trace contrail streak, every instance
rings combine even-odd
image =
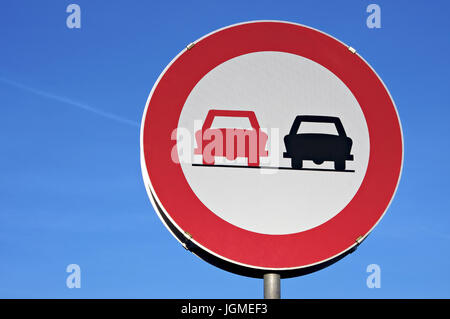
[[[101,110],[79,102],[70,99],[66,97],[60,96],[27,86],[23,84],[7,79],[0,77],[0,82],[2,82],[15,87],[35,94],[40,96],[67,104],[84,110],[98,115],[102,117],[116,121],[125,124],[137,127],[139,127],[139,123],[133,121],[119,116],[112,113],[106,112]]]

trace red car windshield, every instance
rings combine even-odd
[[[210,110],[207,115],[207,116],[203,125],[203,129],[206,129],[211,128],[213,122],[215,118],[225,117],[232,118],[240,119],[245,118],[243,119],[248,119],[251,125],[251,127],[257,130],[260,128],[254,112],[250,111],[223,110]]]
[[[213,121],[210,128],[217,128],[238,129],[242,129],[251,130],[252,128],[249,118],[245,117],[232,117],[216,116]]]

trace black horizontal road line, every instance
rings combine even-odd
[[[255,166],[239,165],[211,164],[192,164],[192,166],[196,166],[215,167],[236,168],[241,168],[262,169],[269,169],[290,170],[294,170],[315,171],[321,171],[342,172],[355,172],[355,170],[340,170],[330,169],[310,168],[306,168],[296,169],[289,167],[282,167],[260,166]]]

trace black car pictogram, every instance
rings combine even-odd
[[[315,164],[319,165],[326,161],[334,161],[334,168],[337,170],[345,170],[346,164],[346,160],[353,160],[353,155],[350,153],[353,142],[351,138],[347,137],[343,125],[338,117],[307,115],[298,115],[295,119],[290,131],[284,138],[286,150],[283,154],[283,158],[291,158],[291,166],[295,169],[301,169],[303,165],[303,160],[312,160]],[[337,134],[315,133],[298,133],[299,129],[303,123],[307,122],[320,123],[325,123],[334,124]]]

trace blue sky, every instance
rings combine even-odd
[[[449,74],[450,38],[449,3],[443,1],[100,1],[1,1],[0,9],[0,298],[262,298],[262,281],[225,272],[204,262],[182,248],[163,226],[151,207],[142,181],[139,158],[139,124],[147,97],[160,72],[185,45],[211,31],[234,23],[259,19],[287,20],[317,28],[354,47],[374,68],[388,87],[397,105],[403,128],[405,150],[403,174],[396,196],[384,218],[358,250],[330,267],[310,275],[282,281],[282,297],[290,298],[450,298],[450,211],[449,207],[450,105]],[[79,3],[82,13],[82,26],[79,30],[66,28],[66,6],[71,3]],[[376,2],[381,8],[382,29],[368,29],[366,25],[366,6]],[[67,289],[66,284],[66,266],[73,263],[81,265],[81,289]],[[381,266],[381,289],[369,289],[366,285],[366,266],[373,263]]]

